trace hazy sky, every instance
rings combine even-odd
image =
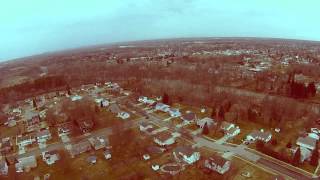
[[[52,51],[89,45],[121,41],[181,37],[203,37],[207,36],[222,37],[238,36],[253,37],[274,37],[299,39],[320,40],[320,25],[319,21],[320,15],[320,0],[315,0],[2,0],[0,7],[0,60],[4,60]]]

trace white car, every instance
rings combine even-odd
[[[119,117],[123,119],[128,119],[130,116],[130,114],[126,112],[120,112],[119,114],[118,112],[118,117]]]

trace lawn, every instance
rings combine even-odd
[[[272,177],[275,175],[262,169],[250,163],[248,163],[238,158],[234,157],[233,157],[231,161],[231,165],[234,166],[236,166],[237,170],[238,171],[234,174],[233,175],[233,179],[242,180],[248,179],[240,174],[243,174],[241,173],[249,172],[251,176],[250,180],[251,179],[267,180],[272,179]]]

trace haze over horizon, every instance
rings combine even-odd
[[[187,37],[258,37],[315,40],[320,41],[320,25],[317,21],[320,13],[317,9],[320,5],[320,1],[314,0],[305,1],[295,0],[285,0],[281,1],[273,0],[265,0],[257,1],[251,0],[235,1],[227,0],[223,1],[213,0],[173,0],[169,2],[164,0],[142,0],[133,2],[129,0],[118,1],[114,0],[105,1],[101,0],[81,1],[71,0],[67,1],[59,0],[32,0],[28,1],[4,0],[0,9],[0,61],[49,52],[84,46],[115,42],[140,40]]]

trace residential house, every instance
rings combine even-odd
[[[207,128],[212,128],[213,126],[217,124],[212,118],[206,117],[204,118],[199,120],[195,123],[201,128],[202,128],[206,125],[209,127]]]
[[[94,124],[92,120],[90,119],[77,119],[76,122],[80,129],[83,133],[87,133],[91,131],[93,128]]]
[[[14,108],[12,111],[12,113],[18,115],[22,113],[22,112],[21,108]]]
[[[123,112],[119,112],[117,116],[121,118],[122,119],[128,119],[130,116],[130,114],[126,112],[122,111]]]
[[[80,154],[91,150],[91,145],[89,141],[88,140],[85,140],[81,141],[72,145],[70,150],[69,151],[70,154],[73,159],[75,156]]]
[[[71,122],[67,122],[62,124],[57,125],[58,133],[58,135],[59,137],[71,134],[73,129],[73,124]]]
[[[145,131],[148,129],[153,127],[153,125],[144,121],[140,123],[139,124],[139,130],[144,132]]]
[[[38,142],[46,142],[46,141],[51,139],[51,134],[49,130],[47,129],[40,131],[36,134],[36,138]]]
[[[154,105],[154,104],[157,102],[152,99],[148,99],[145,101],[145,105],[146,104],[150,106]]]
[[[207,168],[213,171],[215,171],[219,173],[219,174],[223,174],[227,172],[230,169],[231,163],[230,161],[223,158],[219,156],[215,155],[214,155],[207,159],[205,160],[204,165]]]
[[[150,155],[157,154],[162,154],[165,150],[165,148],[161,148],[157,146],[150,146],[148,147],[147,148],[147,153],[152,154]]]
[[[29,135],[21,136],[23,135],[18,135],[16,138],[16,145],[20,147],[24,147],[25,146],[30,145],[34,142],[36,141],[34,136],[33,135]]]
[[[185,122],[183,123],[189,124],[196,121],[197,119],[197,118],[196,114],[192,112],[189,112],[185,114],[180,118]]]
[[[267,132],[255,130],[256,131],[254,131],[248,135],[247,135],[246,139],[249,141],[253,141],[260,140],[265,142],[269,142],[271,140],[272,136],[271,132],[268,132],[267,130]]]
[[[106,147],[108,143],[108,141],[107,137],[103,136],[98,136],[96,137],[90,137],[88,140],[94,149],[97,150],[101,149]]]
[[[16,126],[16,117],[15,116],[11,116],[9,117],[8,117],[7,121],[3,124],[6,125],[9,127],[13,127]]]
[[[306,149],[314,150],[316,146],[317,140],[308,136],[304,137],[299,137],[296,142],[296,144],[300,146],[301,147],[308,148]]]
[[[114,103],[112,104],[108,107],[108,109],[109,111],[115,114],[117,114],[121,112],[121,111],[118,105]]]
[[[138,102],[145,103],[148,99],[148,98],[144,96],[140,96],[138,99]]]
[[[170,106],[162,103],[157,103],[155,107],[156,110],[164,112],[168,112],[170,110]]]
[[[183,161],[187,163],[188,164],[192,164],[200,159],[200,152],[195,151],[191,146],[180,146],[176,148],[175,148],[173,152],[174,157],[179,161]]]
[[[175,143],[175,139],[172,135],[172,134],[166,131],[162,132],[158,134],[154,137],[154,142],[157,144],[161,146],[165,146],[170,145]]]
[[[170,108],[169,111],[170,116],[173,117],[180,117],[181,116],[181,112],[178,110],[180,109]]]
[[[5,177],[8,173],[8,165],[4,157],[1,156],[0,159],[0,175],[5,175]]]
[[[30,171],[31,168],[33,168],[37,167],[37,161],[35,156],[28,156],[26,157],[25,157],[17,159],[18,162],[15,164],[16,172],[21,172],[26,171],[26,172]]]
[[[153,135],[157,134],[157,131],[158,129],[154,127],[152,127],[147,129],[143,132],[145,132],[149,135]]]
[[[0,144],[0,154],[6,154],[8,153],[13,149],[13,145],[10,137],[5,137],[7,138],[2,138]]]
[[[43,161],[45,161],[48,165],[52,165],[53,164],[60,159],[60,157],[57,151],[53,151],[47,152],[49,151],[46,151],[42,152],[42,157]]]
[[[233,137],[239,134],[241,130],[240,129],[237,125],[236,127],[231,128],[228,130],[224,131],[226,136],[231,137]]]
[[[95,101],[98,105],[99,103],[99,106],[105,107],[109,106],[110,102],[106,99],[102,98],[96,98]]]
[[[40,128],[40,117],[39,115],[35,115],[37,116],[34,116],[30,119],[28,119],[24,122],[27,124],[25,124],[26,126],[25,127],[27,132],[31,132],[35,130]]]

